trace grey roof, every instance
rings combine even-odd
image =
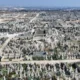
[[[45,56],[46,54],[46,52],[41,51],[39,52],[33,52],[33,56]]]

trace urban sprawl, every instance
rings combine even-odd
[[[75,9],[69,10],[46,10],[29,10],[19,9],[18,11],[17,7],[15,10],[0,10],[0,80],[80,80],[80,10],[73,10]]]

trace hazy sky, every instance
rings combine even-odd
[[[61,7],[65,6],[66,7],[80,7],[80,0],[0,0],[0,6],[5,7],[15,6],[18,7],[18,6],[25,7],[55,7],[53,6],[58,7],[60,6]]]

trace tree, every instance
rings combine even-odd
[[[22,51],[24,55],[25,55],[27,51],[25,50],[27,49],[23,48]]]
[[[61,68],[62,70],[65,64],[63,63],[60,64]]]
[[[56,76],[52,76],[52,80],[57,80]]]
[[[27,64],[22,64],[24,70],[26,71],[27,69]]]
[[[58,60],[59,58],[57,53],[56,53],[52,55],[52,59],[54,60]]]
[[[2,58],[0,55],[0,62]]]
[[[75,63],[73,63],[72,66],[73,69],[76,69],[77,68],[77,64]]]
[[[80,73],[80,67],[77,68],[78,73]]]

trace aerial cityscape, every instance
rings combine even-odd
[[[60,4],[58,0],[55,1],[55,2],[58,1],[58,3],[56,3],[56,4],[58,7],[51,7],[51,5],[50,5],[51,3],[48,3],[49,2],[49,0],[46,2],[46,4],[44,4],[44,6],[43,6],[43,3],[39,1],[40,3],[37,4],[37,1],[35,0],[36,3],[34,4],[34,3],[31,3],[31,5],[30,6],[34,6],[34,7],[13,7],[14,6],[22,6],[23,3],[25,4],[23,6],[25,5],[28,5],[28,3],[30,4],[30,2],[25,3],[26,1],[24,0],[24,2],[20,1],[21,3],[17,4],[18,2],[16,1],[16,4],[14,5],[14,1],[11,2],[9,2],[9,4],[7,2],[2,2],[5,1],[3,0],[0,4],[1,7],[0,7],[0,80],[80,80],[80,7],[79,4],[77,3],[77,6],[75,5],[75,2],[73,1],[73,4],[71,5],[66,2],[66,4],[63,3],[62,4],[64,4],[63,6],[61,7],[61,3]],[[7,6],[8,5],[9,7],[2,7],[3,4],[4,3],[5,6]],[[70,7],[63,7],[64,5],[66,6],[66,5]],[[38,7],[35,7],[35,6],[40,5]],[[42,3],[42,7],[40,7]],[[7,1],[10,1],[10,0],[7,0]],[[72,6],[74,5],[75,7]],[[6,3],[7,5],[5,5]],[[10,7],[12,5],[12,7]],[[52,5],[54,4],[55,5],[54,3]],[[45,0],[44,1],[45,2]]]

